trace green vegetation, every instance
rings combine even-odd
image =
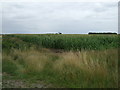
[[[5,44],[3,44],[3,48],[7,48],[5,46],[7,45],[22,49],[28,46],[23,46],[26,44],[21,41],[23,41],[29,43],[29,46],[32,44],[32,45],[36,45],[38,49],[39,48],[43,47],[46,48],[62,49],[64,50],[82,50],[80,49],[89,50],[96,50],[112,48],[117,48],[118,46],[118,36],[116,35],[68,35],[70,34],[66,35],[62,34],[63,35],[56,35],[52,34],[54,35],[48,34],[44,35],[40,34],[41,35],[8,35],[8,37],[4,36],[6,37],[3,36],[3,43],[7,43]],[[8,39],[9,38],[10,40],[10,37],[16,37],[21,39],[19,39],[21,42],[16,42],[16,44],[13,43],[18,40],[15,40],[17,39],[11,40],[4,42],[4,38]],[[13,44],[15,45],[10,45]]]
[[[59,87],[78,88],[114,88],[119,86],[117,86],[118,80],[118,69],[117,71],[118,65],[118,39],[117,35],[65,35],[4,35],[3,38],[3,44],[2,42],[3,50],[3,71],[7,76],[7,77],[3,75],[3,80],[6,79],[23,79],[29,82],[43,81],[47,84],[52,84],[54,88],[55,87]],[[12,78],[10,77],[8,76],[12,76]]]

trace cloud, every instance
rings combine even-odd
[[[2,4],[0,2],[0,33],[2,33]]]
[[[1,0],[1,2],[118,2],[120,0]]]
[[[67,2],[62,3],[64,2],[57,3],[53,2],[30,3],[26,2],[28,3],[15,3],[11,2],[13,3],[3,3],[3,23],[2,21],[3,27],[3,33],[34,33],[53,32],[74,33],[87,33],[92,30],[97,31],[117,31],[117,14],[117,3],[100,3],[96,2],[92,3],[78,2],[80,3],[74,2],[75,3]]]

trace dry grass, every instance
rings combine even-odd
[[[24,73],[25,72],[34,72],[32,71],[36,72],[39,72],[43,70],[45,66],[49,61],[49,57],[47,56],[45,56],[47,55],[36,50],[30,49],[32,50],[24,51],[14,50],[13,56],[16,56],[16,59],[20,60],[18,61],[22,60],[25,65]]]
[[[109,53],[105,51],[103,52],[97,52],[97,54],[93,51],[89,52],[85,51],[78,52],[74,52],[70,51],[71,52],[65,52],[58,54],[51,52],[50,54],[50,51],[46,49],[42,49],[45,50],[44,52],[43,51],[39,51],[32,49],[31,50],[23,51],[18,50],[14,50],[11,54],[12,55],[7,55],[3,53],[3,60],[17,60],[15,59],[23,61],[23,63],[25,63],[28,70],[31,70],[39,72],[39,71],[43,70],[46,64],[52,62],[49,60],[50,58],[49,56],[59,55],[59,60],[56,60],[56,61],[52,63],[54,71],[55,70],[60,72],[64,72],[63,71],[66,67],[77,68],[80,70],[81,70],[91,73],[98,73],[102,75],[106,75],[107,71],[107,61],[105,60],[104,61],[100,59],[102,59],[106,59],[107,55],[105,54]],[[95,57],[92,56],[95,55]],[[101,56],[104,57],[102,58],[101,57]],[[46,53],[45,51],[46,51],[47,51]],[[115,50],[114,52],[116,52]],[[105,55],[103,56],[101,55]]]
[[[16,71],[26,74],[29,73],[41,73],[45,71],[43,70],[49,70],[43,74],[48,73],[44,76],[54,78],[54,76],[48,76],[49,74],[54,73],[59,76],[55,78],[57,79],[60,78],[59,80],[65,80],[66,84],[68,82],[76,82],[80,83],[79,79],[80,80],[83,80],[80,82],[84,82],[88,83],[93,82],[90,80],[96,80],[96,81],[93,85],[95,84],[97,87],[99,84],[99,87],[105,87],[104,84],[104,83],[109,82],[106,80],[111,80],[112,83],[114,83],[113,87],[118,79],[117,74],[117,59],[118,59],[116,54],[117,52],[116,50],[100,51],[99,52],[95,51],[88,51],[74,52],[72,51],[60,53],[55,53],[51,51],[44,49],[42,51],[34,50],[36,49],[33,49],[25,51],[15,50],[11,52],[11,53],[7,55],[8,54],[3,53],[3,60],[9,60],[17,66],[19,70]],[[56,56],[60,58],[56,58],[58,59],[52,60],[51,58]],[[45,67],[49,65],[50,65],[49,69]],[[109,78],[111,79],[106,79]],[[85,87],[87,86],[82,86]],[[96,84],[97,82],[97,86]]]
[[[60,60],[58,60],[55,62],[53,67],[54,69],[55,70],[59,72],[62,72],[63,73],[66,68],[67,67],[76,69],[91,73],[92,75],[93,73],[96,74],[94,73],[104,76],[107,74],[107,68],[106,61],[103,61],[103,63],[100,63],[100,60],[96,59],[95,61],[93,58],[87,56],[88,53],[86,52],[66,52],[68,53],[63,53]],[[68,73],[72,71],[67,70],[69,71],[66,70],[65,72],[67,71]]]

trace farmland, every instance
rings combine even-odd
[[[117,35],[94,35],[64,34],[58,35],[60,34],[37,34],[39,35],[31,34],[28,35],[22,34],[23,35],[15,34],[11,35],[3,35],[2,40],[2,51],[3,51],[2,55],[3,71],[3,81],[6,80],[24,80],[28,83],[35,83],[41,81],[46,84],[51,86],[47,86],[49,87],[53,87],[78,88],[113,88],[118,87],[118,49],[120,45],[119,44],[118,40],[119,40]],[[3,84],[3,88],[7,86]]]
[[[83,50],[81,49],[86,50],[98,50],[110,48],[117,48],[118,46],[118,40],[117,35],[106,35],[108,36],[104,35],[103,36],[99,35],[53,35],[55,34],[51,35],[47,34],[49,35],[17,35],[13,36],[15,35],[10,35],[9,37],[5,37],[6,39],[11,38],[12,38],[15,40],[10,41],[10,43],[16,42],[14,37],[16,37],[23,41],[28,43],[30,46],[31,44],[37,46],[37,48],[42,48],[40,47],[49,48],[57,49],[70,50]],[[22,46],[25,45],[25,44],[17,42],[12,46],[15,46],[15,44],[17,49],[18,48],[24,49],[22,48],[28,48],[25,46],[26,47]],[[4,43],[3,41],[3,49],[5,45],[6,45],[8,44],[4,44]],[[9,42],[4,42],[6,43],[7,43]],[[4,36],[3,39],[4,40]],[[18,47],[17,45],[18,44]]]

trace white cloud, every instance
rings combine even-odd
[[[0,33],[2,33],[2,4],[0,2]]]
[[[31,33],[50,32],[54,32],[73,33],[86,33],[90,31],[90,30],[99,31],[117,31],[117,15],[118,17],[117,10],[117,3],[100,3],[96,2],[92,3],[79,2],[79,3],[74,2],[74,3],[69,2],[63,3],[64,2],[57,3],[53,2],[41,3],[16,3],[18,2],[14,3],[13,2],[11,3],[3,3],[3,33]]]
[[[1,0],[1,2],[118,2],[120,0]]]

